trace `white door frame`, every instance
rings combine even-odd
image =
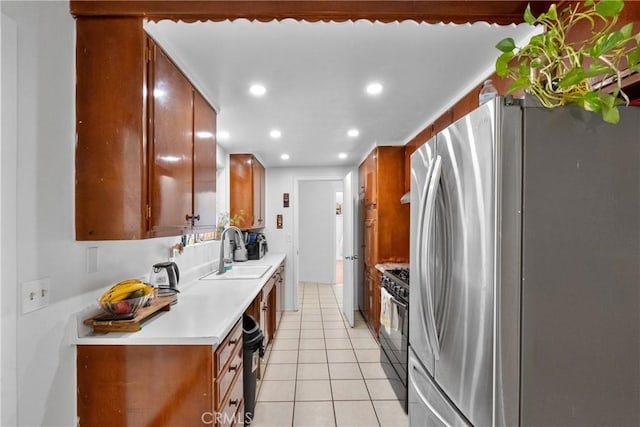
[[[299,199],[299,188],[300,182],[317,181],[337,181],[343,183],[345,177],[337,175],[335,176],[305,177],[294,177],[294,190],[293,197],[294,211],[293,244],[294,242],[293,253],[294,260],[293,265],[293,278],[294,282],[293,291],[293,306],[295,311],[299,311],[299,299],[298,295],[299,279]]]

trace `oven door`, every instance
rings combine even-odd
[[[407,382],[408,346],[408,334],[409,314],[408,305],[399,301],[391,295],[390,300],[390,311],[394,318],[391,323],[391,327],[386,327],[381,321],[380,330],[380,339],[382,348],[388,359],[404,385],[406,386]]]

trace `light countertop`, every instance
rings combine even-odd
[[[88,327],[82,326],[82,319],[78,319],[75,345],[218,345],[230,331],[273,274],[285,257],[284,253],[270,253],[259,260],[237,263],[243,265],[272,265],[259,279],[209,280],[195,280],[181,286],[177,304],[171,306],[170,311],[161,312],[144,323],[140,331],[132,333],[113,332],[105,333],[95,333]]]
[[[377,264],[376,263],[375,268],[382,273],[386,270],[396,269],[403,268],[409,268],[409,264],[407,263],[395,263],[389,262],[387,263],[383,263]]]

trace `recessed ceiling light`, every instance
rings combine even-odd
[[[339,153],[338,156],[340,159],[345,159],[347,158],[347,154],[345,153]]]
[[[282,160],[289,160],[290,157],[289,154],[284,153],[280,156]]]
[[[381,93],[383,89],[383,85],[377,82],[374,82],[369,84],[366,88],[366,92],[370,95],[377,95]]]
[[[281,137],[281,131],[276,129],[274,129],[270,131],[270,137],[276,139]]]
[[[249,90],[252,95],[257,96],[262,96],[266,93],[266,89],[263,85],[259,84],[255,84],[251,85]]]
[[[225,140],[229,139],[230,134],[228,133],[230,132],[222,131],[220,132],[218,132],[218,139],[221,140]]]
[[[353,137],[354,138],[358,136],[359,134],[359,130],[357,129],[350,129],[347,133],[349,137]]]

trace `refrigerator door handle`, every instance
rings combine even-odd
[[[417,269],[418,267],[419,283],[425,283],[426,295],[426,305],[422,293],[417,300],[420,301],[422,316],[420,316],[428,331],[428,338],[435,360],[439,360],[440,346],[436,328],[434,300],[432,289],[432,284],[429,278],[428,260],[430,256],[429,248],[432,238],[431,225],[433,221],[435,210],[436,197],[441,175],[441,166],[442,160],[440,156],[437,156],[434,162],[430,178],[428,185],[424,188],[422,200],[426,200],[421,208],[420,218],[418,232],[419,240]],[[424,255],[422,245],[425,241],[427,246]],[[419,237],[425,235],[425,240]]]
[[[451,427],[451,424],[447,422],[447,419],[430,403],[428,398],[423,393],[420,386],[416,383],[413,375],[409,375],[409,379],[412,384],[413,389],[419,398],[423,405],[427,407],[432,414],[441,422],[443,426]],[[427,380],[424,373],[423,373],[414,365],[412,368],[414,375],[417,374],[421,376]]]
[[[412,293],[416,295],[416,301],[418,306],[416,311],[424,332],[426,334],[429,347],[433,347],[430,339],[427,324],[425,317],[425,305],[423,301],[423,284],[428,285],[423,273],[422,267],[424,239],[424,220],[426,209],[427,199],[427,195],[431,180],[433,168],[433,162],[428,169],[425,179],[424,184],[420,190],[419,201],[419,207],[417,225],[416,263],[414,267],[416,271],[416,277],[418,285]]]

